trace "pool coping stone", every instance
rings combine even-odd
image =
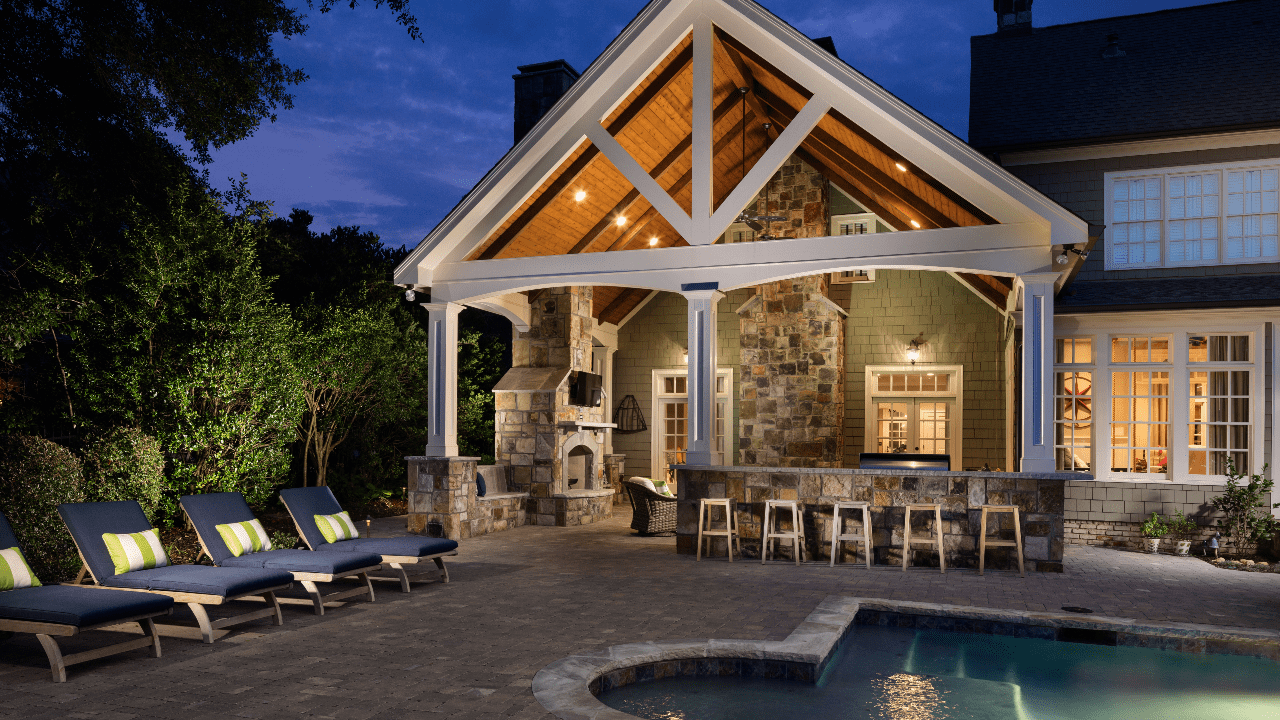
[[[637,720],[634,716],[604,705],[595,694],[622,685],[674,676],[747,674],[815,682],[840,642],[856,622],[860,611],[876,614],[876,624],[1050,638],[1032,629],[1051,630],[1056,641],[1086,642],[1196,653],[1240,655],[1280,661],[1280,631],[1186,623],[1149,622],[1125,618],[1064,613],[1007,610],[967,606],[829,595],[782,641],[720,639],[692,639],[619,644],[591,653],[568,656],[547,665],[533,677],[532,688],[535,697],[545,709],[563,720]],[[1078,640],[1080,630],[1090,635]]]

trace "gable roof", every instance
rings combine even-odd
[[[1032,29],[1029,33],[999,33],[971,38],[971,70],[969,144],[986,152],[1231,130],[1280,127],[1280,83],[1275,80],[1280,61],[1280,3],[1275,0],[1238,0],[1221,3]],[[1112,33],[1123,56],[1103,57]]]
[[[712,275],[724,289],[793,275],[838,270],[875,257],[877,264],[1007,274],[1030,272],[1048,262],[1048,245],[1085,242],[1086,225],[863,76],[751,0],[654,0],[634,19],[535,126],[397,268],[395,282],[432,287],[432,298],[459,303],[547,285],[588,284],[597,287],[597,311],[619,317],[642,296],[621,289],[679,289],[695,275]],[[714,243],[793,152],[904,234],[856,241],[816,238],[780,240],[730,248]],[[657,236],[656,250],[636,243]]]

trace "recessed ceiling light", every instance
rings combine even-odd
[[[895,166],[899,171],[903,172],[907,172],[907,168],[901,163],[895,163]]]
[[[624,226],[627,220],[625,216],[618,216],[616,220],[616,225],[620,227]]]
[[[652,246],[650,247],[655,246],[659,243],[659,239],[656,237],[652,237],[649,241],[649,245]]]
[[[910,224],[916,229],[920,229],[921,227],[920,223],[917,221],[913,219],[914,220],[910,220]]]
[[[583,190],[578,190],[574,196],[575,201],[580,202],[584,200],[586,196],[586,192]]]

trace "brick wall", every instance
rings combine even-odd
[[[1002,315],[945,272],[879,270],[875,282],[834,285],[832,299],[849,310],[846,347],[845,467],[856,467],[859,453],[865,451],[865,366],[906,363],[905,351],[911,340],[922,333],[925,340],[917,367],[924,369],[931,365],[962,365],[964,369],[963,404],[963,468],[1003,468],[1005,454],[1004,339]]]

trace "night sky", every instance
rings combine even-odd
[[[518,65],[564,58],[581,73],[644,5],[643,0],[474,0],[412,3],[425,43],[410,39],[389,13],[367,1],[353,11],[342,2],[328,14],[310,13],[306,36],[276,42],[276,52],[285,63],[303,69],[311,79],[294,89],[294,108],[280,111],[276,123],[264,123],[253,137],[216,152],[208,169],[216,187],[228,187],[227,177],[247,174],[253,197],[273,201],[275,212],[284,216],[295,206],[315,214],[314,231],[338,225],[356,225],[379,234],[386,245],[414,247],[512,145],[513,76]],[[961,138],[967,137],[969,37],[996,30],[991,0],[765,0],[768,9],[810,37],[832,36],[843,60]],[[1033,4],[1036,27],[1203,4],[1202,0],[1041,0]]]

